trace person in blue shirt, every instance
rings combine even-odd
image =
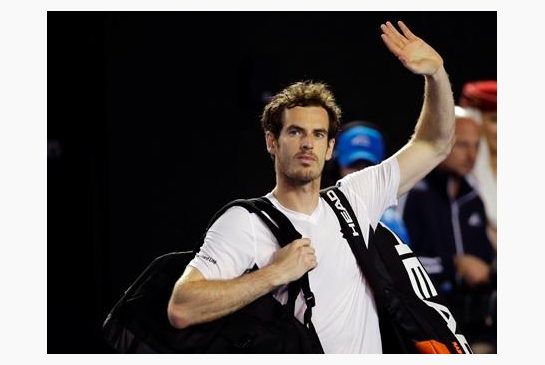
[[[353,172],[361,170],[369,166],[379,164],[385,157],[385,144],[383,135],[379,128],[371,123],[362,121],[354,121],[344,125],[338,135],[336,141],[334,156],[338,164],[339,170],[339,174],[343,177]],[[389,207],[383,214],[380,221],[391,230],[406,244],[410,243],[409,235],[400,214],[394,207]]]

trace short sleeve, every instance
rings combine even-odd
[[[397,205],[397,194],[399,186],[400,175],[398,162],[396,156],[392,156],[381,163],[350,174],[341,179],[337,182],[337,186],[344,192],[359,218],[363,216],[367,216],[368,224],[375,228],[385,210],[391,206]],[[367,222],[359,222],[363,229]]]
[[[204,242],[196,256],[189,264],[199,270],[207,280],[222,279],[230,279],[235,278],[241,275],[247,270],[252,268],[255,262],[255,236],[249,212],[243,207],[236,206],[230,208],[221,216],[216,220],[207,232]]]

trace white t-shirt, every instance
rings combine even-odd
[[[270,192],[266,197],[287,216],[304,238],[309,238],[316,253],[318,266],[309,273],[310,286],[315,296],[316,304],[312,311],[312,320],[324,349],[325,353],[382,353],[379,325],[375,304],[370,288],[361,273],[348,243],[342,237],[338,220],[334,212],[322,198],[312,214],[308,215],[284,208]],[[279,246],[274,236],[258,216],[241,207],[236,206],[227,210],[210,228],[200,251],[190,264],[201,272],[206,279],[231,279],[239,276],[256,264],[259,268],[268,265]],[[399,167],[395,157],[391,157],[382,163],[348,175],[339,181],[338,185],[348,199],[357,217],[367,243],[370,225],[375,228],[381,216],[388,207],[397,204],[397,192],[399,184]],[[306,306],[301,293],[296,302],[296,317],[302,322]],[[287,301],[286,285],[273,292],[275,296],[282,304]]]

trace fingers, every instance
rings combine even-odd
[[[383,34],[382,33],[381,37],[383,40],[388,49],[394,54],[396,55],[400,53],[401,52],[401,48],[399,47],[389,39],[387,35]]]
[[[387,21],[386,24],[386,29],[388,32],[388,34],[395,38],[401,45],[404,45],[406,43],[406,39],[396,28],[390,21]]]
[[[295,240],[275,253],[271,265],[277,268],[277,274],[280,278],[280,282],[284,284],[298,279],[307,272],[318,266],[315,250],[311,245],[311,241],[307,238]]]
[[[308,255],[315,256],[315,251],[314,247],[311,246],[311,242],[310,239],[303,238],[298,240],[294,241],[294,245],[296,250],[299,250],[302,255]]]
[[[303,238],[295,240],[293,242],[297,247],[306,246],[310,246],[311,244],[311,243],[310,239],[306,238]]]
[[[381,27],[383,34],[381,34],[381,38],[387,47],[394,55],[399,56],[402,52],[404,47],[403,43],[397,35],[386,25],[382,24]]]
[[[387,21],[385,24],[381,24],[381,29],[383,33],[381,37],[390,51],[398,56],[407,45],[409,43],[420,38],[413,34],[403,21],[398,21],[397,23],[403,34],[401,34],[391,22]]]
[[[317,260],[314,247],[312,247],[310,239],[303,238],[298,240],[294,241],[294,245],[296,250],[298,250],[301,257],[307,270],[314,269],[317,265]]]
[[[405,45],[407,42],[407,38],[398,32],[398,30],[393,26],[391,22],[387,21],[386,24],[382,24],[380,29],[384,32],[382,34],[386,36],[390,43],[402,49]],[[384,36],[383,37],[384,40]]]
[[[415,36],[405,24],[403,21],[398,21],[398,25],[402,31],[404,35],[409,41],[412,40],[419,38]]]

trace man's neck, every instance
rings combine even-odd
[[[311,215],[317,207],[319,199],[320,184],[320,180],[318,179],[303,185],[296,186],[278,181],[272,192],[273,196],[279,201],[281,205],[288,209],[308,215]]]

